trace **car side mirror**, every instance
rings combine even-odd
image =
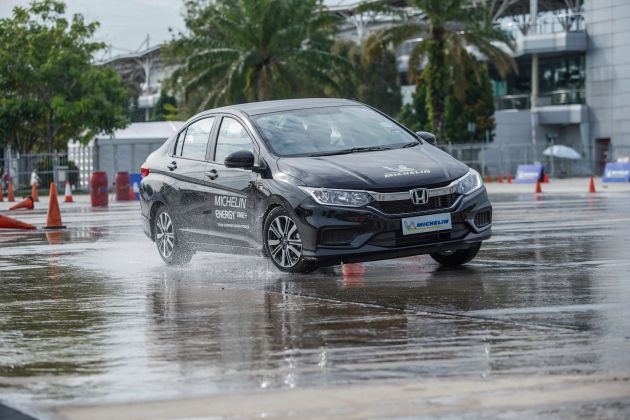
[[[415,133],[420,139],[421,139],[432,145],[436,145],[437,141],[435,135],[429,132],[423,131],[419,131]]]
[[[240,150],[229,154],[225,159],[224,165],[228,168],[253,169],[254,165],[255,158],[253,152],[246,150]]]

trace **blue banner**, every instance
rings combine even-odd
[[[518,166],[516,177],[514,181],[516,183],[534,183],[538,180],[543,181],[543,164],[523,164]]]
[[[140,173],[130,173],[130,186],[132,189],[135,183],[139,187],[142,180],[142,177]],[[139,192],[135,192],[135,200],[139,200]]]
[[[607,162],[604,171],[603,182],[630,182],[630,163],[621,163]]]

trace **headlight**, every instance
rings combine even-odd
[[[467,195],[479,189],[483,184],[481,176],[478,172],[473,169],[470,169],[468,174],[463,177],[457,181],[456,189],[456,193],[463,195]]]
[[[372,196],[368,193],[364,191],[328,189],[324,188],[313,188],[300,186],[299,188],[309,194],[317,203],[325,205],[356,207],[360,207],[365,205],[372,201]]]

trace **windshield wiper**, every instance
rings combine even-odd
[[[388,150],[392,149],[390,147],[374,146],[368,147],[358,147],[347,149],[343,149],[335,151],[323,152],[319,153],[315,153],[308,155],[313,157],[320,156],[335,155],[346,154],[362,152]]]
[[[419,142],[415,141],[413,142],[407,143],[402,146],[402,148],[407,148],[416,146],[420,144]]]

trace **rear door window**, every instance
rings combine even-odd
[[[180,154],[182,157],[197,160],[205,160],[206,156],[207,148],[215,117],[200,119],[189,125],[186,131]],[[178,142],[178,149],[179,145],[180,140]]]

